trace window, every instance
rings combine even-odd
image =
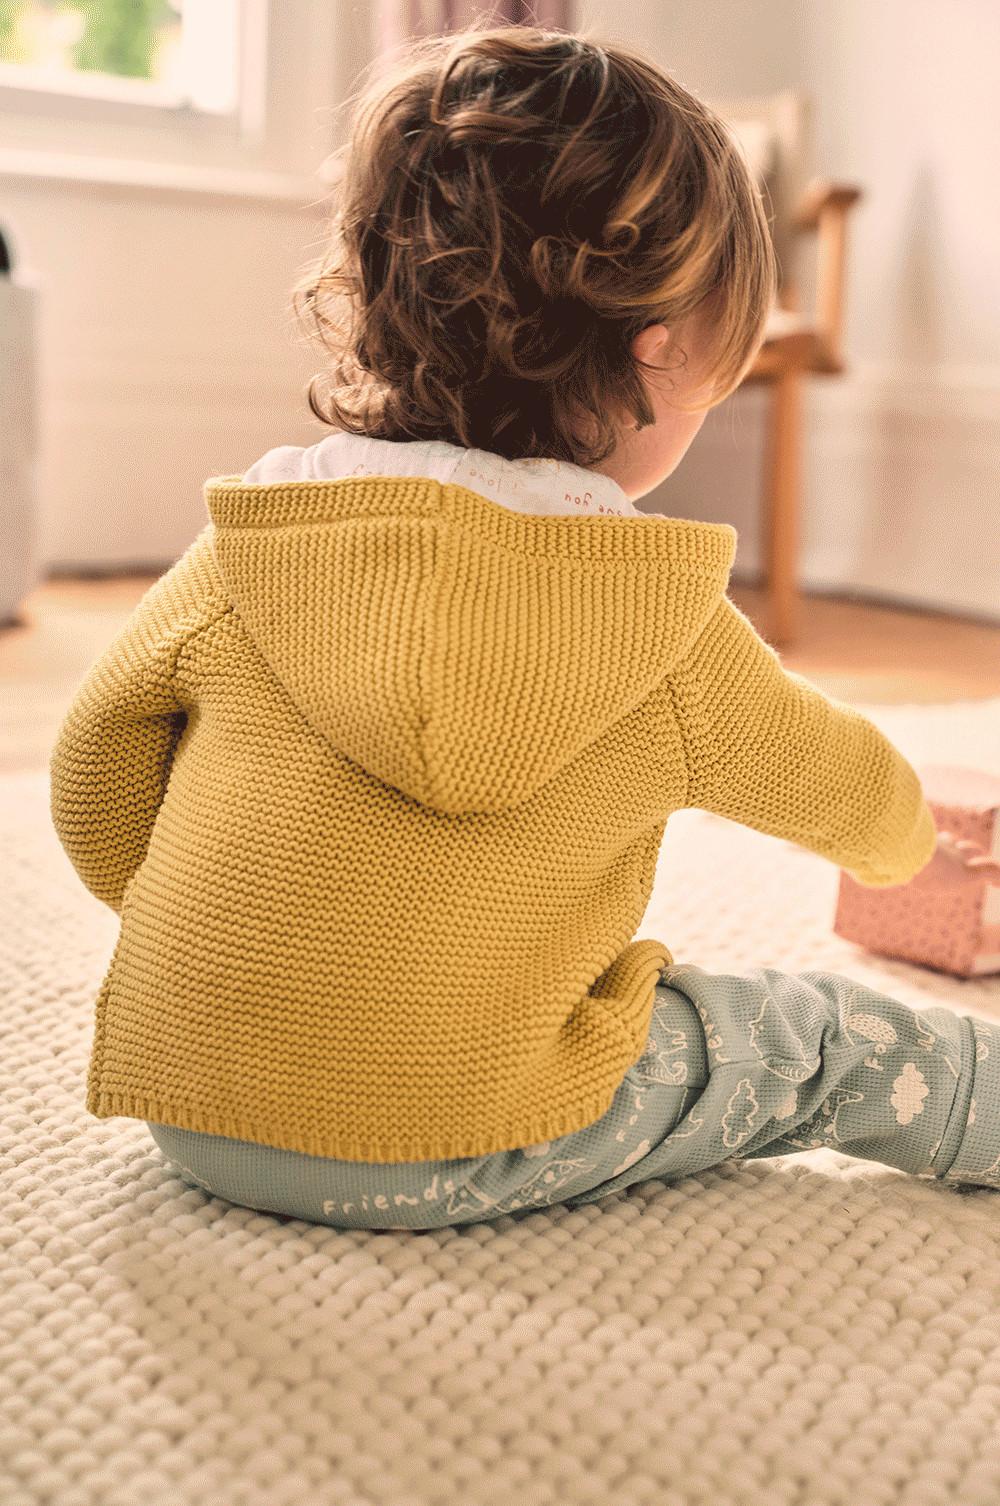
[[[166,109],[220,116],[234,115],[241,103],[241,28],[246,20],[247,0],[0,0],[0,91],[26,90],[43,94],[158,106]]]
[[[200,192],[300,204],[316,197],[316,165],[330,149],[330,114],[369,59],[367,26],[358,23],[359,0],[0,0],[0,189],[6,178],[128,187],[153,192]]]

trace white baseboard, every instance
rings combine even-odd
[[[226,351],[200,363],[161,361],[159,369],[139,360],[128,370],[94,359],[85,385],[77,381],[52,394],[46,412],[40,483],[40,556],[47,571],[163,569],[179,557],[207,520],[201,487],[208,477],[239,473],[275,444],[311,444],[325,432],[308,414],[302,393],[303,379],[288,354],[280,355],[269,372],[258,358],[243,365]]]

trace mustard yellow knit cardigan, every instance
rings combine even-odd
[[[225,476],[205,483],[209,522],[187,552],[145,595],[123,632],[79,686],[51,754],[53,823],[84,884],[122,917],[117,944],[99,992],[86,1106],[94,1116],[128,1115],[345,1160],[388,1161],[478,1155],[551,1139],[598,1119],[645,1042],[657,976],[671,955],[659,941],[633,939],[651,891],[658,849],[670,812],[694,805],[809,847],[873,885],[904,882],[931,857],[935,830],[912,768],[869,721],[788,671],[725,594],[736,539],[733,529],[674,518],[520,516],[465,488],[410,476],[248,485]]]

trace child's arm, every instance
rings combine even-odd
[[[880,730],[858,712],[824,695],[805,679],[787,669],[727,596],[670,678],[681,733],[686,745],[689,775],[688,803],[811,849],[849,871],[861,883],[876,887],[906,883],[928,863],[935,848],[935,826],[914,770]]]
[[[176,743],[184,726],[185,714],[173,679],[178,653],[193,634],[213,620],[228,605],[212,555],[209,524],[176,563],[142,597],[116,641],[96,661],[77,690],[59,730],[49,760],[51,818],[56,831],[81,880],[92,893],[119,913],[127,884],[143,860],[165,787]]]

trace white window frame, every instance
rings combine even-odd
[[[323,190],[316,171],[323,152],[317,146],[317,121],[326,107],[336,104],[359,61],[367,61],[369,41],[363,27],[353,36],[349,18],[357,13],[351,0],[243,0],[239,31],[239,101],[230,115],[203,111],[186,104],[166,105],[128,98],[128,80],[119,98],[100,97],[97,91],[0,84],[0,187],[4,176],[125,186],[162,192],[172,189],[303,203]]]
[[[266,66],[268,0],[239,0],[237,27],[237,60],[238,96],[235,110],[228,112],[206,111],[177,99],[167,87],[154,81],[72,70],[46,77],[42,69],[0,61],[0,110],[57,117],[66,121],[90,121],[102,119],[120,126],[161,121],[166,114],[177,120],[202,122],[222,134],[255,135],[262,131]]]

